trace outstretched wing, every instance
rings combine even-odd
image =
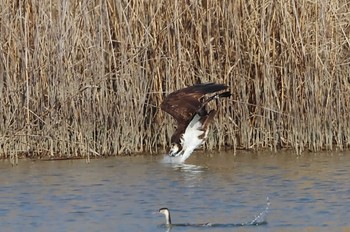
[[[207,94],[217,92],[226,89],[228,86],[222,84],[208,83],[203,84],[198,84],[185,88],[176,91],[168,95],[162,103],[161,105],[161,109],[170,114],[177,122],[180,125],[189,123],[193,116],[203,105],[203,96]]]

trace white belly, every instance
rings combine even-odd
[[[207,134],[202,129],[202,123],[198,120],[200,120],[200,116],[196,115],[195,116],[187,127],[181,139],[182,145],[184,152],[181,158],[181,161],[184,162],[192,153],[196,148],[203,144]]]
[[[188,159],[194,150],[198,147],[203,144],[205,139],[207,136],[208,131],[204,132],[202,127],[202,123],[200,121],[200,116],[196,115],[194,117],[187,127],[181,139],[182,147],[182,151],[180,155],[176,156],[167,156],[163,161],[163,162],[168,163],[182,163],[187,159]]]
[[[204,132],[202,129],[202,123],[198,120],[201,118],[197,115],[195,115],[195,116],[187,127],[184,134],[182,138],[183,147],[185,150],[190,149],[192,149],[192,151],[199,146],[203,144],[205,136],[203,136]],[[204,137],[200,139],[199,137]]]

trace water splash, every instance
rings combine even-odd
[[[205,168],[199,165],[181,163],[177,162],[174,162],[174,158],[178,158],[176,157],[171,157],[166,155],[160,162],[161,163],[165,166],[167,166],[173,168],[174,170],[191,173],[202,173]]]
[[[171,157],[173,156],[165,155],[161,161],[160,161],[161,163],[172,164],[183,164],[184,162],[183,157],[182,159],[182,155]]]
[[[260,225],[267,224],[267,218],[269,211],[271,203],[269,197],[267,197],[266,206],[264,210],[257,215],[255,217],[249,224],[252,225]]]

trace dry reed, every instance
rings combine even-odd
[[[225,101],[213,126],[206,145],[206,149],[244,148],[269,148],[273,150],[286,147],[293,148],[299,153],[306,149],[314,151],[322,149],[349,149],[350,137],[350,6],[349,0],[281,1],[267,0],[203,1],[123,1],[104,0],[74,1],[45,0],[19,1],[1,0],[0,19],[0,100],[0,156],[16,159],[18,155],[68,157],[111,155],[145,152],[157,153],[166,149],[170,136],[174,129],[172,119],[159,109],[160,101],[170,92],[199,81],[229,84],[234,97]]]

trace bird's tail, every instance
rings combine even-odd
[[[216,99],[217,105],[219,105],[219,101],[218,103],[219,98],[224,97],[230,97],[231,95],[232,94],[228,91],[221,93],[217,93],[214,95],[210,97],[203,102],[202,102],[201,106],[197,112],[200,116],[208,115],[207,108],[206,110],[206,105],[211,101],[215,99]]]
[[[218,98],[225,97],[230,97],[232,94],[228,91],[221,93],[217,95]]]
[[[205,105],[214,99],[218,99],[224,97],[230,97],[231,95],[232,94],[228,91],[222,93],[218,93],[210,97],[204,101],[202,105],[204,106]]]

